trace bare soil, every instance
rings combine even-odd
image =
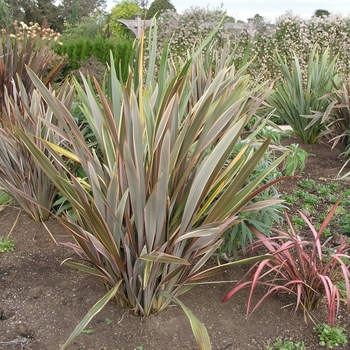
[[[11,235],[16,241],[15,252],[0,253],[0,349],[17,349],[48,350],[59,349],[79,322],[91,307],[95,303],[104,295],[104,289],[95,279],[65,266],[60,263],[64,260],[74,256],[73,252],[53,242],[43,224],[34,222],[25,215],[15,204],[7,207],[0,212],[1,228],[0,236],[5,237],[13,227]],[[218,350],[231,349],[237,350],[264,349],[268,343],[273,344],[277,337],[289,338],[295,341],[303,341],[308,349],[322,349],[318,344],[318,338],[311,323],[306,325],[302,314],[292,314],[285,306],[292,301],[285,297],[277,296],[271,298],[250,316],[246,318],[246,309],[248,290],[241,293],[225,303],[220,303],[223,297],[241,277],[247,267],[243,267],[226,272],[217,279],[225,282],[199,285],[180,298],[204,324],[208,330],[213,348]],[[78,336],[68,349],[111,350],[132,350],[197,349],[187,318],[178,306],[171,306],[161,313],[142,318],[134,315],[110,302],[90,323],[88,327],[89,332]],[[343,164],[343,160],[339,158],[339,151],[330,149],[326,144],[301,146],[314,156],[309,158],[303,176],[318,181],[333,179]],[[54,218],[45,223],[57,241],[63,242],[70,239],[69,235]],[[338,324],[345,327],[347,336],[350,342],[350,329],[348,316],[342,313]],[[296,180],[290,180],[282,185],[281,190],[289,192],[296,186]],[[322,306],[315,314],[322,323],[326,321],[326,310]],[[264,293],[261,289],[255,296],[256,302]],[[337,349],[350,349],[349,346]]]

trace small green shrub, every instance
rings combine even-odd
[[[9,252],[10,252],[14,251],[15,245],[15,241],[10,237],[3,237],[5,238],[0,238],[0,253]]]
[[[329,227],[327,227],[323,230],[322,234],[324,237],[328,237],[332,236],[332,235],[331,231]],[[316,231],[317,230],[319,230],[321,226],[321,224],[315,224]]]
[[[299,199],[295,196],[291,195],[285,195],[283,198],[288,205],[294,205],[298,200]]]
[[[323,185],[319,185],[321,186],[317,186],[316,190],[319,195],[324,197],[328,197],[329,196],[331,192],[331,188],[329,186]]]
[[[286,337],[284,340],[280,338],[277,338],[276,341],[273,346],[268,345],[266,346],[266,350],[306,350],[306,348],[304,344],[304,342],[294,342]]]
[[[318,335],[320,340],[319,345],[328,348],[326,349],[331,349],[337,346],[341,346],[347,344],[347,340],[346,335],[342,332],[344,332],[344,328],[335,326],[333,327],[327,324],[318,324],[314,329],[319,333]]]
[[[299,189],[301,190],[296,190],[294,191],[294,195],[299,198],[304,200],[309,196],[308,192],[305,191],[305,190]]]
[[[309,195],[305,198],[305,202],[311,205],[318,205],[320,203],[320,199],[315,195],[311,194],[307,194]]]
[[[114,60],[117,71],[123,82],[126,82],[129,72],[129,61],[131,56],[133,45],[133,40],[127,37],[123,38],[119,38],[117,44],[114,49]]]
[[[298,186],[305,189],[312,189],[315,185],[316,184],[314,180],[310,179],[305,179],[303,180],[299,182],[298,181]]]
[[[303,173],[301,172],[305,169],[306,159],[311,155],[304,150],[300,148],[298,144],[292,144],[286,147],[289,151],[290,151],[284,162],[283,167],[283,174],[286,175],[294,175],[297,169],[299,168],[299,173]]]
[[[315,214],[315,207],[308,203],[304,203],[302,206],[302,209],[304,209],[308,211],[312,214]]]
[[[350,207],[350,195],[346,193],[346,190],[343,194],[343,199],[342,197],[341,205],[348,207]]]
[[[341,227],[341,231],[342,233],[347,235],[350,236],[350,214],[341,215],[341,216],[339,220]]]
[[[303,218],[299,217],[293,217],[292,219],[292,223],[296,226],[307,226],[307,224]]]
[[[77,69],[79,67],[78,64],[79,61],[82,60],[82,55],[83,51],[84,41],[80,39],[78,39],[75,43],[75,45],[72,54],[71,62],[71,66],[73,69]]]
[[[332,191],[336,191],[340,188],[340,184],[336,182],[332,182],[328,184],[328,185]]]

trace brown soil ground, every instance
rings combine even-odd
[[[63,247],[54,244],[43,224],[32,221],[14,205],[6,207],[0,214],[2,237],[6,236],[14,225],[11,235],[17,242],[14,252],[0,254],[0,349],[21,349],[44,350],[59,349],[92,305],[103,296],[104,290],[94,278],[85,275],[61,264],[64,259],[74,256],[73,252]],[[242,350],[255,349],[265,349],[267,343],[273,344],[277,337],[289,338],[295,341],[304,341],[308,349],[322,349],[318,345],[318,338],[311,323],[305,325],[302,314],[292,315],[289,309],[283,308],[290,301],[278,296],[271,298],[253,314],[246,318],[246,308],[248,291],[244,291],[225,303],[220,303],[223,296],[232,288],[242,275],[245,268],[237,268],[219,276],[223,283],[204,284],[196,287],[180,298],[205,325],[210,336],[213,349],[223,350],[228,349]],[[178,306],[171,306],[163,312],[144,318],[136,317],[110,302],[90,323],[88,327],[91,333],[80,334],[68,349],[111,350],[134,350],[197,349],[187,318]],[[339,152],[324,144],[302,146],[315,156],[309,158],[303,176],[320,181],[326,178],[332,180],[343,164],[343,160],[338,158]],[[50,219],[47,224],[48,228],[57,241],[67,241],[70,237],[55,219]],[[338,323],[346,328],[347,337],[350,342],[349,317],[342,313]],[[296,179],[282,185],[282,191],[290,191],[296,186]],[[322,323],[326,320],[326,311],[322,307],[316,315]],[[259,290],[254,297],[258,301],[263,292]],[[337,349],[350,349],[349,346]]]

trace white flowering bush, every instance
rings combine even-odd
[[[229,40],[232,48],[235,52],[234,57],[237,67],[242,61],[249,43],[249,59],[254,60],[249,67],[249,72],[256,82],[260,83],[269,79],[275,79],[282,76],[274,57],[277,52],[281,57],[285,57],[290,68],[293,66],[293,54],[297,53],[302,72],[306,72],[308,60],[314,45],[317,44],[320,55],[328,46],[332,57],[338,55],[337,68],[344,76],[350,72],[350,17],[335,14],[325,17],[314,17],[305,19],[288,11],[276,19],[276,30],[272,31],[265,27],[257,31],[253,37],[249,37],[246,31],[230,30],[223,28],[219,31],[216,37],[216,47],[223,47],[225,42]],[[205,37],[210,30],[206,23],[218,22],[226,12],[221,8],[214,9],[193,7],[181,14],[169,11],[161,15],[157,23],[159,30],[159,42],[161,48],[167,38],[174,56],[185,58],[189,50],[198,45],[202,37]]]
[[[179,58],[186,59],[189,51],[190,53],[193,49],[198,48],[203,39],[206,38],[218,22],[222,19],[226,12],[221,7],[212,9],[208,8],[192,7],[190,9],[186,10],[181,14],[169,10],[161,14],[157,20],[157,25],[159,29],[158,34],[158,40],[159,46],[157,51],[159,55],[166,40],[168,40],[172,57],[177,59]],[[229,39],[229,31],[222,27],[217,32],[214,39],[211,44],[216,47],[218,45],[222,47]]]
[[[350,72],[350,17],[346,17],[338,14],[331,15],[327,17],[313,17],[308,19],[304,19],[299,16],[295,15],[289,10],[284,14],[276,19],[276,31],[269,31],[265,29],[258,31],[255,36],[251,39],[250,58],[256,58],[249,69],[250,74],[258,81],[263,81],[280,77],[281,75],[274,58],[277,52],[282,57],[286,58],[288,64],[291,68],[294,62],[293,56],[295,52],[298,55],[299,63],[303,72],[307,72],[307,64],[314,45],[318,45],[318,52],[321,54],[328,46],[331,56],[338,56],[337,65],[338,71],[344,76]],[[235,40],[231,44],[237,46],[236,55],[236,61],[242,57],[247,46],[248,40],[246,33],[242,32],[235,36]]]

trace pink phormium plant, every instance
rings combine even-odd
[[[341,243],[327,259],[323,253],[320,238],[323,231],[333,216],[340,202],[340,197],[325,219],[318,232],[304,214],[300,212],[300,214],[310,228],[312,239],[305,240],[298,236],[288,215],[286,215],[290,233],[273,229],[277,236],[267,237],[255,229],[251,228],[258,238],[253,247],[265,246],[273,258],[256,263],[251,267],[235,288],[230,291],[221,301],[225,302],[243,288],[250,287],[250,292],[247,307],[247,313],[251,311],[252,295],[258,284],[269,288],[252,310],[251,314],[270,296],[276,293],[287,293],[295,296],[295,311],[300,307],[305,313],[310,315],[309,311],[316,309],[324,299],[326,299],[328,314],[328,322],[331,326],[339,311],[341,301],[346,301],[348,313],[350,309],[350,257],[349,253],[350,244],[345,238]],[[345,288],[343,300],[338,286],[339,282],[344,282]]]

